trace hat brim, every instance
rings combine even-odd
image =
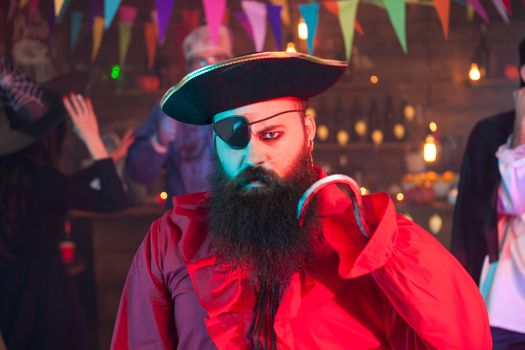
[[[181,122],[200,125],[210,124],[214,115],[221,112],[254,103],[282,97],[295,97],[303,99],[307,99],[322,93],[335,83],[344,73],[347,66],[347,62],[319,58],[301,53],[277,52],[263,52],[233,58],[219,63],[204,67],[185,76],[179,83],[168,90],[160,101],[162,111],[169,116]]]

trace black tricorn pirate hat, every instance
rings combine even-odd
[[[15,67],[10,60],[4,57],[0,57],[0,157],[15,153],[29,146],[46,134],[68,115],[62,103],[62,96],[72,91],[76,93],[84,93],[88,82],[88,74],[84,72],[74,72],[59,76],[40,85],[34,82],[26,75]]]
[[[295,97],[303,99],[307,99],[322,93],[335,83],[343,74],[347,66],[347,62],[320,58],[301,53],[277,52],[263,52],[236,57],[216,64],[207,66],[186,75],[179,83],[168,90],[160,101],[162,111],[169,116],[179,121],[191,124],[203,125],[212,123],[212,118],[217,113],[254,103],[282,97]]]

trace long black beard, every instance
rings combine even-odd
[[[275,348],[275,334],[273,330],[273,322],[282,293],[288,284],[292,273],[303,271],[313,260],[313,248],[320,236],[312,228],[317,228],[315,210],[309,209],[308,214],[307,226],[301,228],[296,217],[297,204],[302,194],[316,179],[317,175],[312,166],[309,155],[306,151],[300,155],[292,168],[292,175],[283,180],[273,172],[260,168],[247,168],[233,180],[228,180],[222,167],[217,161],[212,184],[212,196],[210,204],[210,220],[209,225],[212,236],[211,246],[218,259],[219,264],[228,264],[234,269],[244,270],[258,293],[257,304],[254,310],[254,316],[248,336],[253,340],[255,348]],[[245,186],[253,181],[257,181],[263,186],[251,188]]]

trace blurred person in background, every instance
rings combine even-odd
[[[63,105],[60,96],[66,91],[82,91],[87,81],[87,76],[82,74],[70,74],[39,86],[14,67],[8,59],[0,58],[0,95],[1,99],[0,118],[0,331],[9,350],[34,349],[83,349],[87,348],[86,335],[86,325],[73,283],[61,258],[59,242],[64,236],[64,222],[67,211],[73,209],[108,212],[122,210],[126,207],[126,197],[120,180],[115,171],[113,160],[104,147],[100,138],[97,120],[90,99],[73,93],[63,99]],[[72,122],[73,130],[85,145],[94,161],[92,166],[73,176],[64,175],[55,165],[60,153],[67,126],[66,120],[68,113]],[[126,143],[113,156],[117,158],[125,153]],[[98,189],[89,183],[98,178]]]
[[[165,187],[168,197],[166,204],[168,208],[172,206],[171,197],[188,193],[207,191],[209,187],[208,177],[212,169],[213,150],[212,131],[210,126],[199,126],[182,123],[168,117],[162,112],[158,103],[156,103],[143,125],[135,131],[136,140],[130,148],[126,163],[126,174],[134,181],[143,185],[150,185],[159,179],[162,170],[165,166]],[[223,26],[220,27],[218,40],[216,44],[212,41],[207,26],[200,26],[194,30],[184,39],[182,48],[188,72],[222,61],[232,56],[232,37],[229,29]]]
[[[514,92],[514,110],[484,119],[477,123],[470,134],[464,156],[460,177],[458,197],[454,214],[452,241],[452,251],[479,285],[487,306],[495,350],[525,349],[525,38],[519,46],[520,72],[520,88]]]

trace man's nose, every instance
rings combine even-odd
[[[268,160],[265,152],[264,147],[259,140],[254,137],[252,137],[248,145],[246,146],[245,151],[244,162],[246,167],[250,166],[253,167],[263,166],[266,162]]]

